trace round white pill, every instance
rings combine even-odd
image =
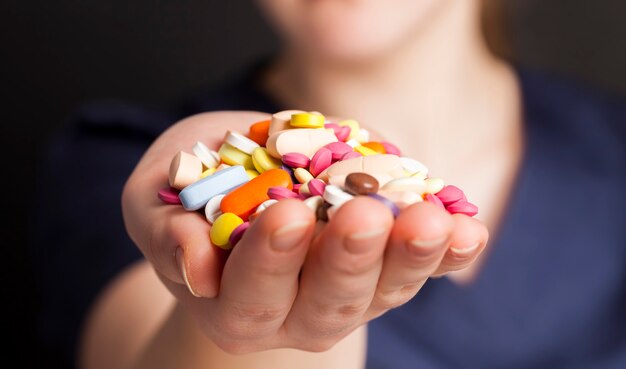
[[[413,177],[403,177],[401,178],[396,178],[388,182],[380,188],[381,190],[390,191],[408,191],[420,194],[421,195],[426,191],[427,185],[424,179]]]
[[[340,187],[333,185],[327,185],[324,190],[323,198],[329,203],[338,207],[342,205],[346,202],[354,198],[354,196],[344,191]]]
[[[426,186],[425,193],[431,194],[435,194],[442,190],[445,185],[443,179],[439,178],[428,178],[425,180]]]
[[[404,170],[408,172],[412,175],[418,172],[423,172],[424,176],[428,174],[428,169],[425,165],[418,161],[414,159],[406,157],[400,157],[400,161],[402,166]]]
[[[256,209],[255,213],[260,213],[265,210],[272,205],[278,202],[278,200],[273,199],[269,199],[260,204]]]
[[[237,132],[233,131],[228,131],[225,141],[232,146],[245,153],[249,155],[253,154],[254,149],[261,147],[257,143],[241,134]]]
[[[219,158],[216,159],[212,154],[211,150],[207,146],[201,142],[197,142],[192,149],[193,152],[201,161],[207,168],[214,168],[218,166],[219,162]]]
[[[221,200],[226,196],[223,194],[217,195],[211,198],[207,203],[205,207],[205,215],[207,220],[209,224],[213,224],[214,222],[222,213],[220,209]]]

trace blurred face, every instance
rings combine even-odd
[[[440,8],[445,8],[450,2],[446,0],[257,0],[276,30],[290,46],[308,54],[328,60],[343,62],[376,58],[413,39]]]

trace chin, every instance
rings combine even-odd
[[[448,1],[438,0],[397,0],[392,2],[380,0],[318,0],[314,1],[294,0],[261,0],[262,7],[280,34],[294,46],[306,53],[308,57],[322,58],[326,60],[347,62],[362,61],[376,58],[392,51],[420,31],[422,24],[432,17],[436,10],[447,6]]]

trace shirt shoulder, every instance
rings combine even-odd
[[[524,117],[528,133],[536,143],[549,143],[550,151],[564,150],[574,154],[574,156],[589,165],[593,165],[611,171],[626,167],[626,99],[618,95],[570,78],[544,72],[526,69],[518,69],[524,103]]]

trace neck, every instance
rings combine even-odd
[[[381,132],[387,139],[404,147],[420,147],[419,151],[411,151],[426,161],[437,156],[439,147],[450,140],[451,135],[459,137],[479,137],[482,132],[491,136],[507,134],[510,125],[503,124],[503,120],[513,124],[517,114],[516,82],[509,68],[490,53],[480,32],[478,1],[454,1],[415,32],[413,37],[380,57],[349,63],[318,60],[295,47],[287,49],[268,76],[269,87],[273,94],[286,104],[301,109],[322,111],[327,115],[357,119],[361,124]]]

